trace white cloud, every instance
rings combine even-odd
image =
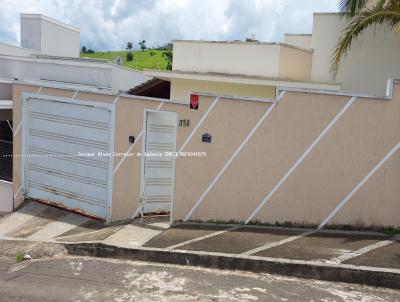
[[[253,34],[262,41],[270,41],[281,40],[284,32],[306,33],[311,31],[312,23],[312,13],[318,11],[337,11],[337,0],[200,0],[61,0],[24,0],[20,1],[2,0],[0,12],[0,41],[19,45],[19,13],[40,13],[64,22],[80,27],[81,31],[81,44],[97,50],[115,50],[124,48],[127,41],[132,41],[135,47],[138,41],[144,39],[149,46],[157,46],[168,42],[173,39],[243,40]]]

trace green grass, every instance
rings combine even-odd
[[[106,59],[112,62],[114,58],[118,56],[122,57],[123,61],[123,66],[134,69],[138,70],[149,69],[158,69],[165,70],[167,65],[166,61],[162,54],[165,51],[161,50],[146,50],[144,51],[133,51],[133,60],[129,62],[126,59],[127,51],[110,51],[90,53],[81,53],[80,56],[83,57],[101,59]]]
[[[24,259],[24,255],[21,253],[17,253],[15,257],[15,261],[18,262],[22,262]]]
[[[387,235],[391,236],[395,235],[400,234],[400,229],[388,228],[386,228],[382,231]]]

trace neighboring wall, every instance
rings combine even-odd
[[[333,211],[360,182],[400,141],[400,83],[394,85],[392,99],[358,98],[354,100],[349,96],[303,92],[287,92],[277,104],[220,98],[205,118],[204,115],[216,99],[212,97],[200,97],[200,110],[190,110],[187,104],[162,103],[160,110],[178,112],[178,119],[190,119],[190,127],[178,127],[177,149],[178,151],[197,126],[201,122],[183,151],[207,152],[206,157],[178,157],[176,165],[173,220],[182,220],[190,213],[188,220],[246,221],[263,199],[270,194],[268,201],[252,218],[252,222],[311,225],[317,225],[330,215]],[[391,226],[400,227],[400,209],[398,205],[400,193],[400,150],[396,151],[360,188],[337,213],[329,223],[336,225],[371,226]],[[138,208],[140,195],[141,157],[128,157],[114,174],[112,220],[129,219]],[[138,136],[143,126],[143,113],[145,108],[156,109],[163,100],[121,96],[116,103],[116,123],[115,152],[126,152],[130,147],[128,135]],[[19,85],[14,85],[13,93],[14,105],[14,124],[18,125],[20,121],[22,91],[37,92],[39,87]],[[116,95],[79,92],[75,98],[110,103],[116,100]],[[210,185],[253,129],[254,133],[214,185]],[[20,158],[16,157],[14,161],[14,194],[19,188],[21,167]],[[43,88],[41,94],[72,97],[73,91]],[[21,152],[21,136],[17,132],[14,145],[14,154]],[[201,136],[204,132],[212,135],[212,144],[201,143]],[[132,151],[140,153],[142,142],[139,138]],[[300,158],[304,158],[288,177],[284,177]],[[271,109],[268,116],[255,128],[260,119]],[[315,145],[306,156],[301,157],[311,145]],[[114,168],[118,165],[121,158],[115,157]],[[320,140],[314,143],[321,133],[325,133]],[[199,206],[191,211],[196,202]],[[281,181],[281,186],[274,190]]]
[[[182,71],[190,71],[206,73],[219,73],[258,76],[274,77],[278,74],[279,60],[279,45],[272,43],[256,43],[234,42],[217,42],[195,41],[174,41],[173,46],[173,64],[172,69]]]
[[[111,88],[112,80],[112,67],[108,64],[86,64],[78,62],[65,61],[61,60],[51,60],[27,58],[0,55],[0,78],[19,79],[29,79],[55,81],[105,87]]]
[[[351,50],[348,55],[341,64],[337,77],[334,81],[342,84],[342,89],[352,91],[373,93],[383,95],[386,91],[386,83],[389,78],[395,78],[400,76],[400,33],[394,33],[379,26],[367,30],[361,37],[358,42],[354,43]],[[314,50],[311,80],[313,81],[328,82],[333,80],[329,72],[332,53],[337,42],[339,35],[346,25],[346,19],[339,19],[338,14],[332,13],[315,13],[314,20],[312,38],[312,47]]]
[[[219,94],[226,95],[231,95],[247,97],[252,96],[266,99],[275,98],[275,87],[271,86],[251,85],[245,85],[226,83],[206,81],[191,80],[175,79],[171,79],[171,86],[170,99],[178,101],[184,103],[189,103],[189,94],[193,92],[203,92]]]
[[[312,54],[312,50],[302,49],[289,45],[276,43],[242,42],[218,42],[196,41],[174,41],[174,47],[173,70],[182,71],[204,73],[215,73],[224,74],[282,78],[302,81],[306,80],[310,80],[310,75]]]
[[[0,43],[0,53],[1,55],[20,56],[28,57],[32,55],[30,54],[39,54],[39,51],[34,50],[26,48],[23,48],[7,44],[3,43]]]
[[[103,88],[109,88],[115,92],[122,91],[126,91],[151,79],[151,77],[145,75],[141,72],[112,64],[107,62],[92,62],[89,60],[66,60],[59,58],[38,57],[36,58],[12,56],[5,56],[0,53],[0,78],[24,80],[36,80],[57,81],[61,83],[77,84],[82,85],[95,86]]]
[[[0,203],[0,212],[11,212],[13,209],[13,184],[9,182],[1,180],[0,181],[0,194],[1,198]]]
[[[313,52],[309,50],[296,48],[294,47],[281,45],[280,49],[279,64],[279,69],[278,78],[283,79],[295,79],[301,81],[309,81],[311,77],[311,70]]]
[[[312,35],[310,34],[290,34],[286,33],[284,37],[284,43],[287,44],[302,48],[311,49],[311,45]]]

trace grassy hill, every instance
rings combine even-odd
[[[83,57],[101,59],[106,59],[110,61],[113,61],[115,57],[120,56],[123,60],[123,66],[130,68],[139,70],[148,69],[166,69],[167,63],[165,59],[162,54],[165,50],[146,50],[144,51],[133,51],[133,60],[129,62],[126,59],[127,51],[110,51],[90,53],[81,53],[80,56]]]

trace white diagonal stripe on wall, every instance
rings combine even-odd
[[[374,168],[370,170],[368,174],[355,186],[352,190],[336,207],[320,224],[317,229],[320,229],[326,225],[337,213],[351,198],[368,180],[368,179],[376,173],[379,169],[395,152],[399,150],[400,146],[400,142],[390,150],[378,164],[374,166]]]
[[[12,132],[14,132],[13,127],[11,125],[9,120],[7,120],[7,123]]]
[[[22,125],[22,120],[18,125],[13,134],[13,136],[14,138],[20,129]]]
[[[136,138],[133,144],[131,144],[131,145],[125,153],[127,153],[127,154],[131,152],[133,148],[136,144],[141,138],[143,134],[143,129],[142,129]],[[113,172],[113,175],[116,174],[116,173],[124,161],[125,161],[126,157],[127,156],[123,156],[119,162],[118,163]],[[164,103],[165,102],[161,102],[156,109],[156,111],[159,111],[160,109]]]
[[[133,148],[136,144],[141,138],[143,133],[143,131],[142,129],[136,138],[134,142],[125,153],[127,153],[127,154],[131,152]],[[126,158],[126,156],[123,156],[121,160],[118,163],[113,172],[113,176],[116,173]]]
[[[189,212],[184,219],[184,221],[187,221],[197,208],[203,201],[206,196],[209,192],[214,186],[221,177],[225,171],[230,165],[244,147],[260,126],[270,113],[276,106],[277,102],[274,102],[267,110],[259,120],[257,123],[242,142],[223,167],[200,197]],[[278,99],[282,98],[285,92],[282,92]]]
[[[22,117],[21,120],[21,121],[18,125],[16,129],[15,127],[15,131],[13,133],[13,137],[15,137],[19,131],[22,125],[23,121]],[[36,92],[38,95],[41,92],[42,88],[43,87],[39,87]]]
[[[295,163],[267,195],[259,204],[249,217],[245,220],[245,224],[249,223],[257,214],[260,210],[271,198],[279,188],[283,185],[293,172],[303,161],[320,141],[325,135],[335,124],[340,118],[348,109],[353,103],[356,99],[356,97],[352,97],[343,107],[329,123],[318,136]]]
[[[219,97],[217,97],[210,106],[201,118],[199,122],[198,122],[196,126],[190,134],[186,140],[182,145],[178,153],[182,152],[183,150],[189,142],[198,129],[202,124],[208,115],[212,110],[219,100]]]
[[[114,99],[113,104],[117,103],[120,97],[121,96],[118,96]]]
[[[20,186],[17,191],[14,195],[14,201],[16,199],[22,190],[22,186]]]

